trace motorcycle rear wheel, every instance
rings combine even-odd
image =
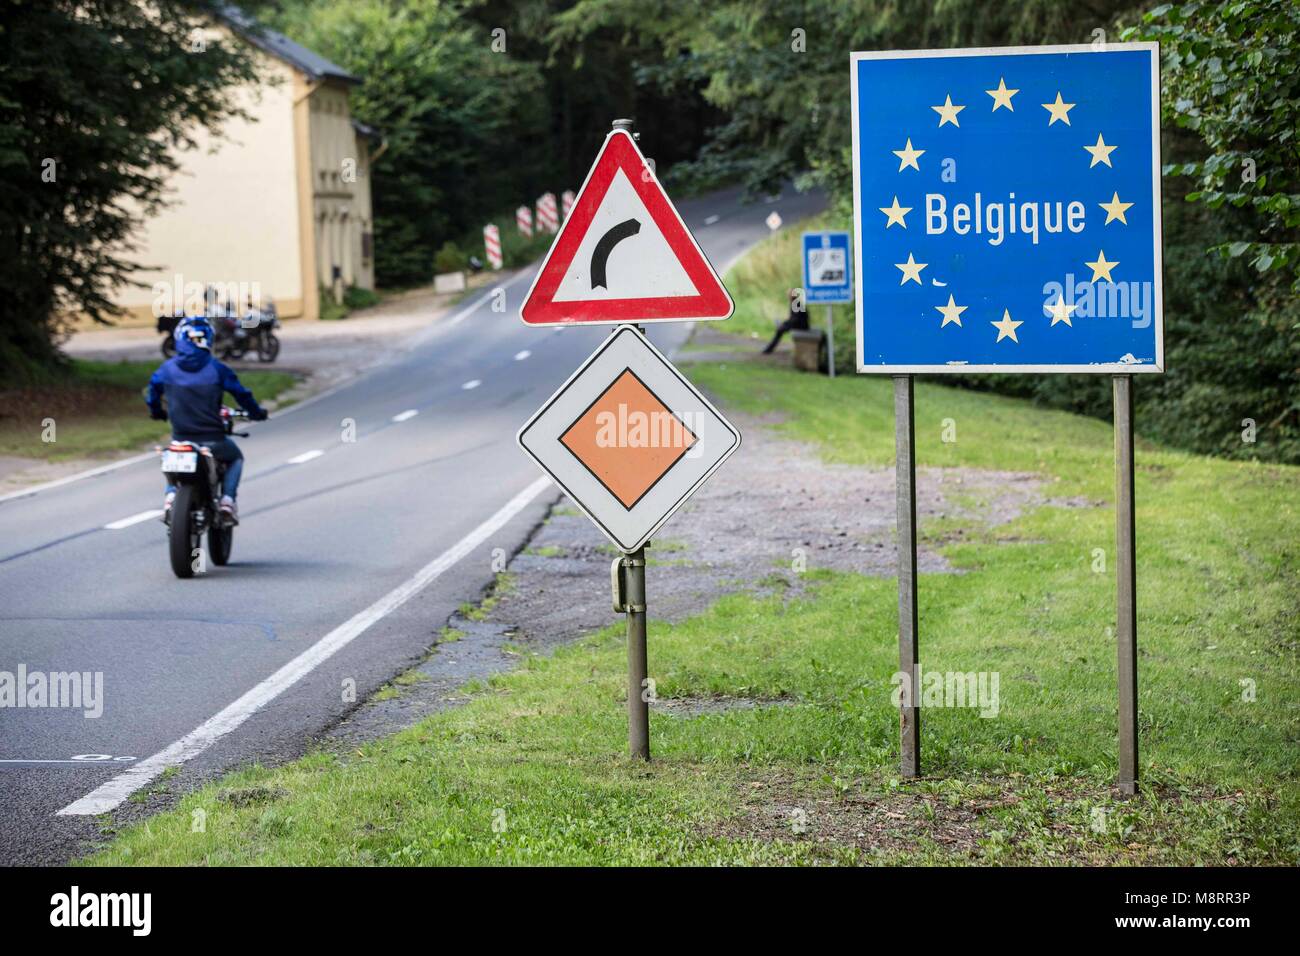
[[[223,566],[227,564],[232,550],[234,528],[222,528],[214,526],[208,530],[208,542],[209,554],[214,565]]]
[[[266,332],[259,339],[257,350],[259,361],[266,363],[273,363],[278,356],[280,349],[280,342],[277,336],[271,332]]]
[[[192,578],[194,572],[193,561],[194,557],[193,552],[197,544],[197,535],[193,534],[192,527],[193,520],[192,511],[194,499],[194,486],[190,484],[181,484],[177,489],[172,505],[169,532],[169,554],[171,567],[176,577],[184,579]]]
[[[176,349],[174,338],[172,335],[168,335],[163,338],[160,347],[163,358],[168,359],[175,355]]]

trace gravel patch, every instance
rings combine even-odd
[[[794,598],[804,590],[807,570],[822,568],[885,577],[896,575],[894,470],[824,463],[812,448],[763,428],[775,419],[731,415],[745,436],[741,449],[665,526],[648,550],[647,587],[651,619],[676,622],[702,612],[724,594],[742,591]],[[525,653],[542,653],[623,620],[611,607],[609,569],[618,552],[569,500],[558,495],[548,517],[507,565],[506,586],[491,595],[486,612],[470,618],[457,613],[448,623],[456,639],[438,642],[407,681],[356,709],[328,735],[337,745],[352,746],[382,736],[467,699],[463,684],[512,668]],[[928,519],[956,518],[964,525],[951,536],[1008,523],[1027,509],[1048,503],[1039,475],[969,469],[921,469],[918,473],[918,511],[922,532]],[[659,710],[685,717],[781,703],[772,701],[720,699],[656,702]],[[929,573],[958,573],[939,552],[923,543],[918,554],[919,569]]]

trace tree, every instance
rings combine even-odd
[[[1164,56],[1165,118],[1196,134],[1210,154],[1191,161],[1167,165],[1165,174],[1193,177],[1200,186],[1185,197],[1218,210],[1226,204],[1254,212],[1246,222],[1251,238],[1225,239],[1215,249],[1232,258],[1247,256],[1259,272],[1290,269],[1300,290],[1300,69],[1300,5],[1293,0],[1222,0],[1216,3],[1164,4],[1147,13],[1142,27],[1127,30],[1127,36],[1160,41]]]
[[[131,282],[130,237],[141,219],[164,205],[164,180],[179,166],[175,150],[193,147],[197,128],[219,129],[221,121],[239,113],[233,102],[233,85],[253,78],[253,69],[240,40],[225,42],[210,36],[199,50],[195,31],[212,20],[215,3],[201,0],[42,0],[0,0],[6,12],[0,20],[0,274],[0,379],[9,383],[40,377],[59,362],[56,337],[72,316],[80,312],[102,322],[118,313],[110,298],[115,287]]]
[[[867,4],[838,0],[727,0],[706,4],[676,0],[581,0],[556,18],[550,41],[569,44],[603,30],[618,30],[642,43],[657,43],[663,54],[643,70],[644,81],[671,89],[699,85],[705,100],[727,116],[700,156],[694,171],[705,181],[739,177],[753,190],[771,191],[793,178],[824,186],[843,204],[851,194],[848,53],[855,50],[1002,45],[1092,41],[1094,29],[1108,26],[1119,12],[1133,7],[1131,0],[1097,0],[1081,3],[1058,0],[1025,0],[1012,4],[991,4],[984,0],[879,0]]]

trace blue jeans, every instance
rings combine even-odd
[[[210,449],[215,459],[227,465],[222,480],[222,494],[235,500],[242,473],[244,461],[242,453],[237,444],[231,438],[225,438],[215,441],[207,441],[197,443]],[[165,489],[170,493],[176,490],[174,485],[168,484]]]

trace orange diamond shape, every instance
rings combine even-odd
[[[560,441],[629,511],[677,463],[698,438],[630,369],[625,369],[615,380],[560,437]]]

